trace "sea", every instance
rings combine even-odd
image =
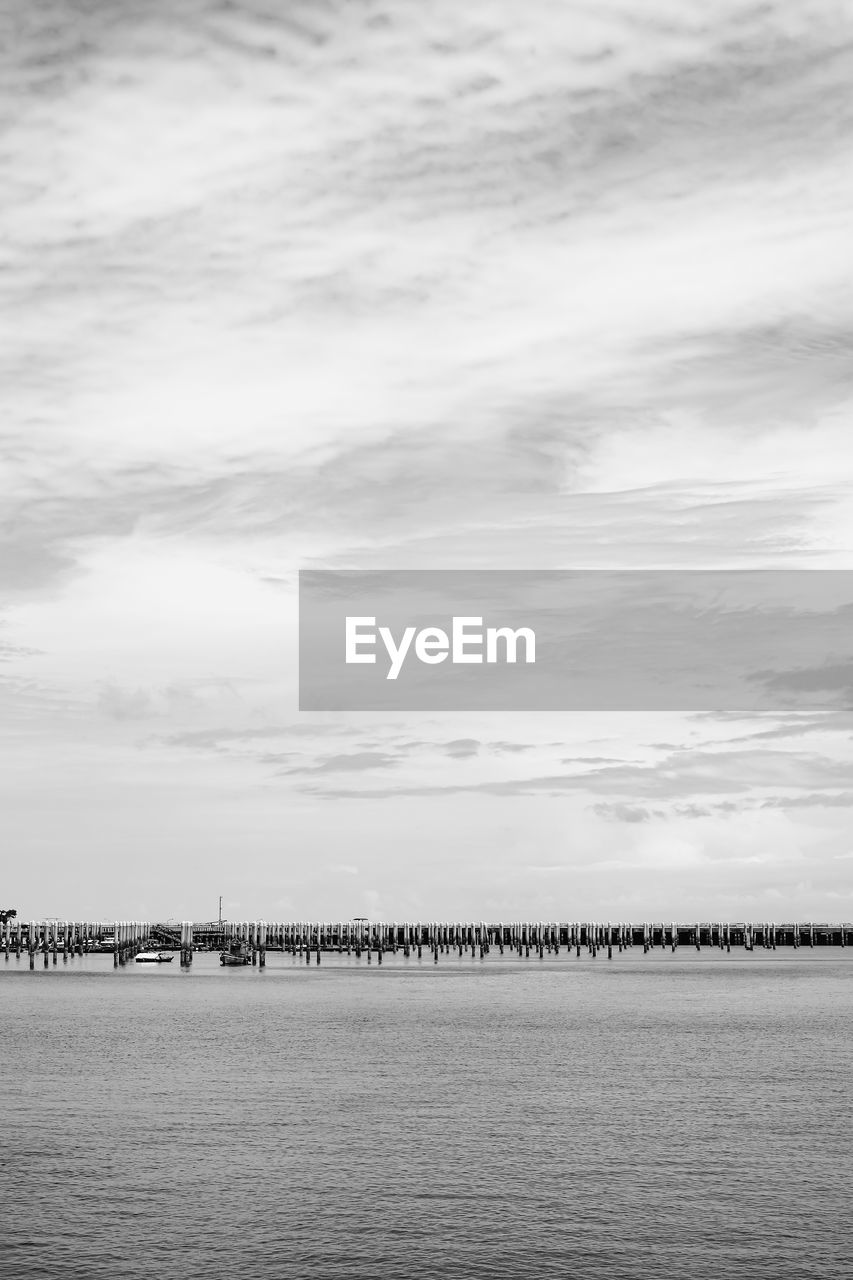
[[[111,956],[76,957],[30,973],[26,957],[0,962],[0,1253],[4,1275],[68,1280],[245,1277],[308,1280],[496,1280],[500,1277],[689,1277],[700,1280],[842,1277],[853,1273],[853,1124],[853,955],[839,949],[738,953],[680,951],[533,957],[385,956],[383,965],[332,954],[318,965],[270,951],[265,969],[221,969],[216,955],[197,954],[189,971],[172,964],[114,968]]]

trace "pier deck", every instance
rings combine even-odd
[[[566,950],[594,955],[636,949],[717,948],[731,953],[732,948],[774,950],[778,948],[848,947],[853,941],[853,923],[659,922],[420,922],[390,923],[361,920],[332,923],[246,921],[195,923],[28,921],[6,920],[0,938],[6,960],[26,954],[33,969],[37,955],[43,956],[44,967],[75,955],[101,951],[111,953],[118,968],[148,946],[180,951],[182,964],[190,966],[194,950],[220,951],[236,940],[246,944],[253,964],[264,965],[267,950],[285,952],[319,964],[322,953],[344,953],[381,962],[385,953],[438,957],[453,951],[482,958],[493,952],[540,957]]]

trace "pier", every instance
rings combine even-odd
[[[853,943],[853,923],[660,922],[424,922],[384,923],[361,919],[345,922],[269,922],[265,921],[156,923],[139,921],[83,922],[48,920],[26,922],[15,918],[4,921],[0,941],[6,962],[27,956],[30,969],[50,967],[88,953],[111,953],[115,969],[123,967],[142,950],[151,947],[180,952],[181,966],[190,969],[195,951],[221,951],[236,941],[244,945],[253,965],[264,969],[268,950],[288,954],[309,965],[319,965],[324,954],[344,954],[381,965],[386,954],[427,959],[438,965],[441,956],[456,953],[482,959],[492,953],[528,958],[568,952],[613,958],[614,954],[665,949],[674,953],[680,948],[752,951],[825,947],[845,948]]]
[[[112,953],[115,967],[122,966],[148,944],[152,926],[143,922],[76,922],[53,920],[27,922],[14,918],[3,922],[0,940],[6,962],[12,957],[20,959],[22,954],[28,956],[30,969],[35,969],[37,957],[43,958],[43,968],[58,964],[60,956],[66,964],[70,957],[105,951]]]

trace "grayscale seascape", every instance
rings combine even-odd
[[[0,1280],[844,1280],[853,1269],[853,5],[816,0],[0,0]]]

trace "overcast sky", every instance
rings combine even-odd
[[[300,715],[296,707],[296,571],[309,568],[853,567],[853,241],[853,12],[846,3],[652,0],[642,5],[438,0],[424,2],[0,0],[1,218],[5,332],[0,350],[0,902],[29,915],[210,918],[221,894],[231,918],[853,918],[853,675],[833,711],[745,720],[722,715]]]

